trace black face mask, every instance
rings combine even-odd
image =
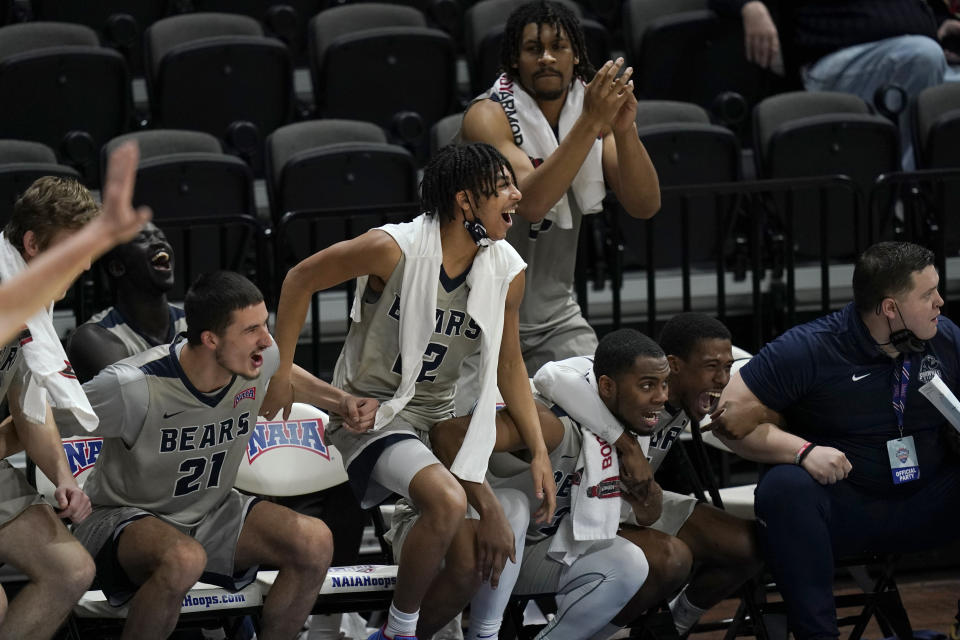
[[[889,344],[901,354],[918,353],[924,352],[926,348],[926,341],[919,338],[910,330],[906,326],[898,305],[895,303],[898,313],[905,328],[895,331],[893,331],[888,318],[888,325],[891,330],[888,343],[881,344]]]
[[[490,246],[494,242],[490,239],[484,226],[475,215],[471,213],[474,219],[471,221],[467,220],[465,215],[463,223],[464,226],[474,242],[481,247]]]

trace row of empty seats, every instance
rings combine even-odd
[[[280,41],[264,36],[259,23],[248,17],[224,14],[193,14],[169,18],[154,24],[146,33],[145,61],[153,127],[191,129],[211,133],[258,168],[256,153],[265,135],[294,119],[293,69],[288,50]],[[451,40],[446,34],[426,27],[418,10],[390,5],[359,5],[327,11],[325,20],[315,22],[312,50],[314,97],[320,117],[349,117],[373,122],[395,132],[403,142],[416,143],[435,121],[460,107],[454,98],[455,64]],[[0,28],[0,137],[36,140],[53,148],[70,164],[80,169],[89,185],[97,180],[95,153],[106,141],[132,128],[130,83],[124,60],[114,51],[100,46],[90,28],[63,23],[28,23]]]
[[[407,149],[390,142],[382,127],[367,122],[327,119],[284,125],[268,137],[262,150],[271,223],[276,226],[287,211],[406,205],[416,202],[417,161]],[[899,140],[894,125],[851,94],[798,92],[766,98],[754,111],[754,172],[759,178],[793,178],[805,176],[847,175],[866,198],[877,176],[899,170]],[[247,162],[224,152],[221,142],[211,134],[196,131],[159,129],[130,133],[111,140],[98,157],[98,164],[117,143],[133,138],[139,141],[142,157],[134,201],[152,206],[159,219],[238,215],[257,218],[253,172]],[[638,110],[638,131],[656,166],[663,187],[733,182],[743,176],[739,140],[729,129],[711,123],[707,112],[697,105],[665,101],[643,101]],[[927,90],[920,98],[915,109],[918,137],[917,147],[923,168],[960,166],[960,146],[954,141],[960,120],[960,85],[944,85]],[[6,140],[0,146],[0,219],[18,194],[39,174],[78,175],[72,168],[57,164],[54,152],[42,145]],[[460,114],[442,119],[433,130],[434,147],[448,143],[459,128]],[[665,231],[679,224],[676,203],[667,198],[654,223]],[[638,227],[625,235],[634,255],[643,256],[646,223],[625,221]],[[837,238],[848,237],[849,230],[835,228]],[[712,234],[704,234],[700,242],[712,245]]]
[[[54,148],[62,159],[80,170],[88,184],[97,184],[95,150],[115,135],[141,128],[184,128],[208,132],[222,140],[230,150],[246,158],[259,175],[261,164],[257,152],[264,137],[276,128],[304,116],[361,119],[379,124],[398,142],[425,156],[425,132],[443,116],[459,111],[470,96],[458,92],[457,39],[431,25],[420,9],[399,5],[365,3],[325,9],[310,20],[307,41],[313,104],[299,104],[294,93],[293,70],[296,60],[284,43],[270,36],[262,23],[246,15],[214,13],[183,14],[153,21],[142,36],[142,58],[131,64],[142,64],[149,101],[149,114],[133,113],[129,66],[118,51],[99,44],[107,40],[89,27],[61,22],[34,22],[0,27],[0,93],[0,137],[36,140]],[[627,60],[637,66],[635,81],[640,98],[688,100],[709,107],[716,103],[718,116],[723,122],[737,122],[764,92],[761,71],[744,61],[738,26],[722,22],[704,9],[654,18],[669,9],[653,0],[629,0],[626,14],[635,25],[625,31],[638,34],[625,39]],[[472,95],[489,87],[498,72],[500,43],[506,16],[521,0],[484,0],[466,10],[463,39]],[[581,18],[591,58],[598,64],[611,55],[610,35],[599,22],[589,19],[572,0],[565,0]],[[664,19],[708,20],[709,30],[684,27],[684,38],[669,30],[658,36]],[[681,44],[682,48],[670,52],[656,47]],[[61,19],[78,19],[76,8]],[[37,14],[57,18],[53,12]]]

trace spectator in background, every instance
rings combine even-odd
[[[798,73],[805,89],[813,91],[840,91],[856,94],[872,105],[878,90],[888,85],[897,85],[906,92],[908,100],[912,100],[924,89],[952,78],[954,74],[948,72],[948,60],[957,61],[960,50],[953,42],[960,33],[960,21],[951,16],[946,0],[839,0],[828,2],[805,0],[778,3],[778,25],[774,23],[767,5],[759,0],[710,0],[709,6],[721,15],[742,17],[745,37],[745,51],[748,59],[765,68],[773,68],[781,51],[787,73]],[[914,168],[909,110],[905,104],[899,119],[904,170]]]

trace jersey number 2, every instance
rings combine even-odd
[[[208,462],[206,457],[186,459],[180,466],[179,470],[183,475],[176,481],[174,496],[182,496],[197,491],[201,488],[202,478]],[[221,469],[227,452],[221,451],[212,455],[210,459],[210,473],[205,487],[210,488],[219,486]]]
[[[422,367],[416,381],[417,383],[425,381],[433,382],[436,378],[436,373],[434,373],[441,365],[448,349],[446,345],[435,343],[429,343],[426,348],[423,357]],[[395,374],[402,375],[402,362],[399,354],[392,369]]]

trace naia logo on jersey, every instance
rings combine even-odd
[[[235,396],[233,406],[235,409],[239,403],[243,400],[248,399],[255,400],[256,396],[256,387],[251,387],[242,391]]]
[[[311,451],[329,460],[330,456],[324,441],[324,423],[318,419],[257,422],[247,446],[247,461],[252,464],[254,460],[265,452],[283,447],[291,447]]]
[[[79,477],[85,471],[93,467],[98,457],[102,447],[103,440],[100,438],[82,438],[84,439],[63,440],[62,444],[72,473],[75,478]]]

